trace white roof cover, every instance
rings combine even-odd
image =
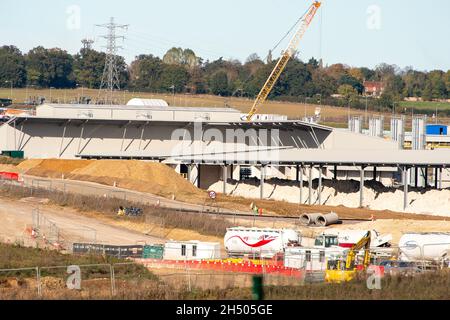
[[[159,99],[148,99],[134,98],[130,100],[129,100],[127,104],[127,106],[154,106],[165,107],[169,106],[167,102],[165,100]]]

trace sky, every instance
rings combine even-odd
[[[62,48],[74,54],[81,48],[81,38],[93,38],[94,49],[102,50],[107,41],[101,37],[108,30],[94,25],[107,23],[112,16],[118,24],[129,25],[128,29],[117,31],[125,36],[124,40],[119,39],[118,44],[123,47],[119,52],[129,64],[137,54],[151,54],[162,57],[167,50],[174,46],[192,49],[205,60],[226,59],[237,59],[244,62],[250,54],[256,53],[263,59],[268,52],[286,33],[311,4],[312,0],[172,0],[168,1],[144,0],[0,0],[0,45],[15,45],[24,52],[39,45]],[[450,70],[450,0],[324,0],[315,19],[299,45],[299,57],[306,62],[312,57],[323,60],[325,64],[342,63],[355,67],[373,67],[382,62],[397,65],[402,68],[410,66],[417,70],[430,71],[435,69]],[[289,37],[273,53],[276,58],[287,45]]]

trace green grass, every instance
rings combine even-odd
[[[20,159],[3,156],[0,156],[0,164],[4,164],[17,165],[24,161],[26,159]]]
[[[65,266],[74,265],[86,265],[109,264],[131,262],[127,260],[97,255],[83,255],[63,254],[54,250],[24,247],[16,244],[0,244],[0,269],[30,268],[37,267]],[[118,267],[116,272],[119,277],[124,278],[130,277],[130,274],[138,274],[143,278],[156,280],[158,278],[142,265],[134,264]],[[88,278],[104,275],[109,273],[109,267],[105,266],[93,266],[89,267],[84,267],[83,270]],[[29,272],[23,271],[13,271],[0,273],[0,280],[5,277],[18,276],[23,277],[32,276],[36,273],[30,270]],[[41,276],[46,276],[59,275],[61,272],[65,274],[65,269],[46,269],[41,272]]]
[[[400,107],[405,108],[411,109],[412,108],[416,110],[436,110],[436,108],[441,111],[446,110],[450,110],[450,102],[445,102],[425,101],[403,101],[401,102],[400,103]]]

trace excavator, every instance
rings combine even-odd
[[[361,272],[366,270],[370,263],[370,251],[371,233],[370,231],[354,245],[350,249],[345,260],[343,259],[335,259],[327,261],[327,265],[325,277],[326,282],[337,283],[349,281],[355,278],[359,269]],[[361,250],[364,247],[364,255],[363,260],[361,265],[359,265],[363,268],[356,268],[356,258],[357,252]]]
[[[255,100],[253,105],[249,113],[245,117],[248,123],[250,122],[255,114],[256,114],[259,108],[266,100],[276,83],[282,73],[286,67],[289,61],[295,53],[299,43],[308,28],[321,5],[321,2],[315,1],[309,8],[307,12],[303,17],[298,29],[291,40],[287,48],[283,53]]]

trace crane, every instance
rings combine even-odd
[[[356,266],[355,268],[356,253],[364,247],[364,256],[362,264],[362,269],[366,270],[370,263],[370,251],[371,233],[369,230],[366,235],[362,238],[354,245],[351,248],[348,254],[344,266],[343,261],[336,260],[332,260],[328,261],[327,265],[326,274],[326,282],[336,282],[347,281],[351,280],[355,277],[357,270]]]
[[[295,34],[291,40],[287,48],[283,53],[258,95],[249,113],[247,114],[246,119],[248,123],[257,112],[259,107],[265,102],[268,96],[272,90],[281,74],[286,67],[288,62],[295,53],[299,43],[312,21],[317,11],[321,5],[321,2],[315,1],[308,10]]]

